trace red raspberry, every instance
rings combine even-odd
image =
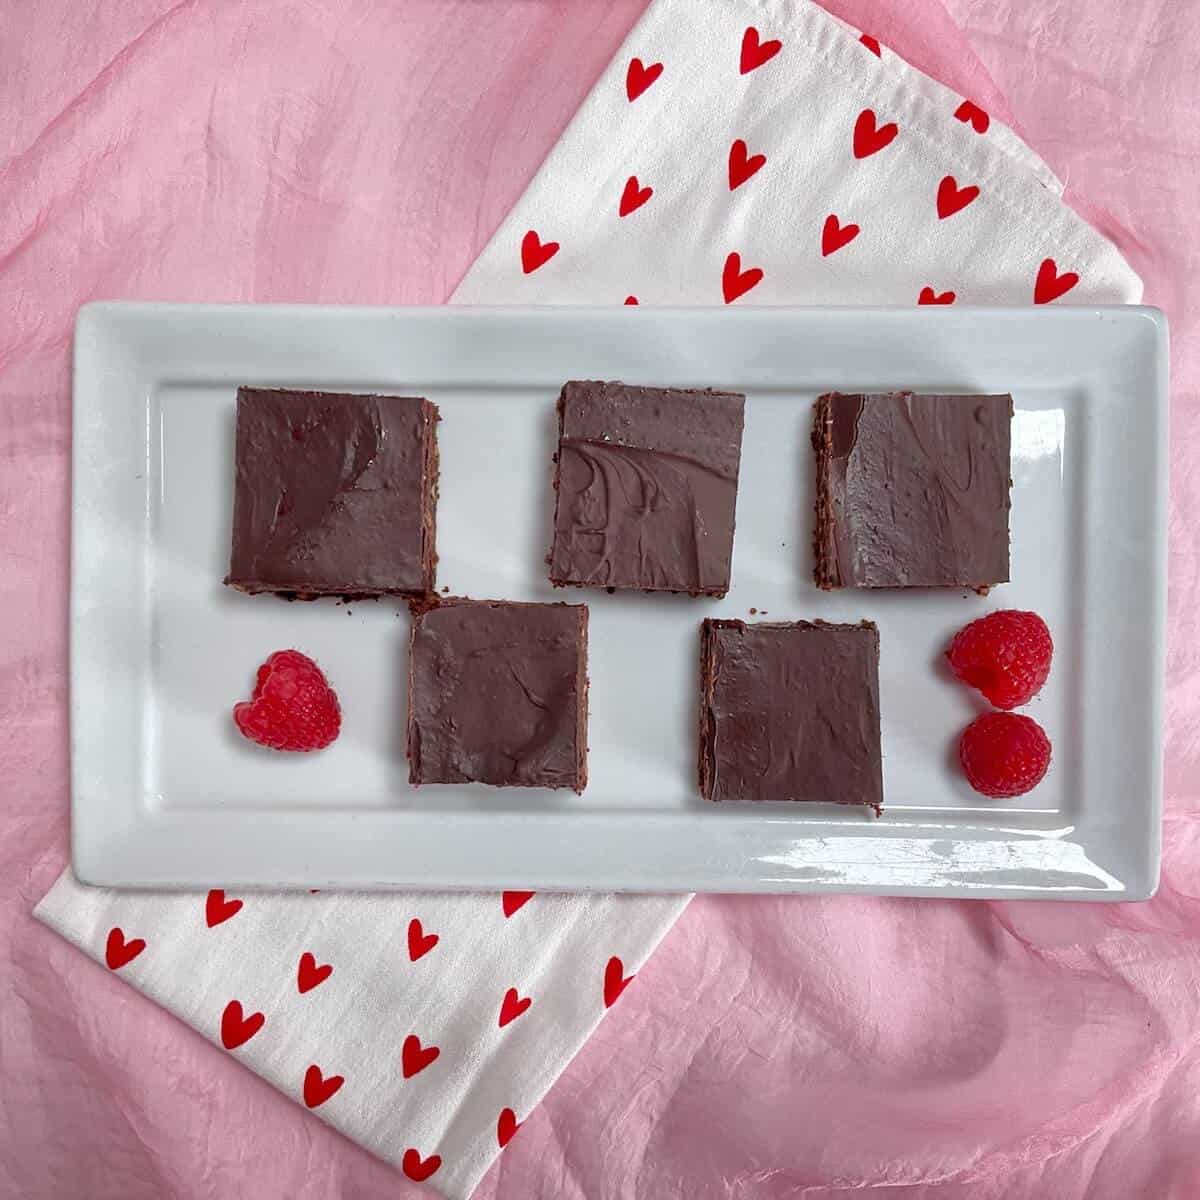
[[[259,669],[251,701],[238,702],[233,709],[233,717],[241,733],[254,742],[280,751],[308,751],[322,749],[334,741],[340,730],[341,716],[339,702],[321,670],[312,659],[293,649],[274,652]]]
[[[993,798],[1009,798],[1021,795],[1033,789],[1045,775],[1051,759],[1051,743],[1039,724],[1027,716],[1004,712],[992,712],[981,715],[966,728],[961,737],[959,751],[960,761],[969,783],[976,791]]]
[[[1026,704],[1038,693],[1048,677],[1053,651],[1051,635],[1044,621],[1036,613],[1001,609],[967,625],[955,636],[946,654],[956,677],[976,688],[997,708],[1010,709]]]

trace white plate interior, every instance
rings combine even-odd
[[[98,306],[80,318],[77,426],[75,624],[76,866],[86,878],[124,884],[398,885],[740,890],[805,888],[1010,895],[1039,891],[1123,899],[1152,890],[1157,874],[1158,712],[1161,690],[1162,320],[1150,310],[736,311],[244,309]],[[440,406],[439,588],[474,597],[585,602],[590,606],[590,783],[585,793],[408,785],[404,751],[408,614],[397,602],[297,603],[241,595],[221,585],[229,561],[234,397],[241,382],[425,395]],[[811,401],[822,390],[878,390],[904,386],[924,391],[1014,393],[1012,583],[984,598],[962,591],[820,593],[812,583]],[[555,395],[566,377],[744,390],[747,402],[731,591],[724,601],[552,588],[547,581]],[[708,805],[696,793],[698,633],[703,616],[878,622],[886,809],[882,819],[829,805]],[[941,651],[964,622],[995,607],[1032,608],[1049,622],[1057,647],[1051,680],[1027,711],[1045,726],[1056,748],[1053,771],[1031,795],[1009,802],[980,801],[954,764],[957,735],[983,704],[947,674]],[[344,733],[330,750],[313,756],[277,756],[244,742],[228,718],[266,654],[292,645],[316,657],[339,691]],[[1113,702],[1087,690],[1101,652],[1107,685],[1146,714],[1119,751],[1112,745]],[[1149,642],[1113,644],[1128,612],[1143,613]],[[98,711],[84,696],[103,682],[111,706]],[[114,739],[137,745],[134,753],[114,753]]]

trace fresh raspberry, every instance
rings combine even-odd
[[[1002,609],[972,622],[955,636],[947,652],[951,668],[959,679],[978,690],[997,708],[1010,709],[1026,704],[1038,693],[1048,677],[1053,651],[1051,635],[1044,621],[1036,613]]]
[[[993,798],[1009,798],[1021,795],[1033,789],[1045,775],[1051,759],[1051,743],[1039,724],[1027,716],[1004,712],[992,712],[981,715],[966,728],[961,737],[959,751],[960,761],[969,783],[976,791]]]
[[[341,715],[339,702],[321,670],[313,660],[295,649],[274,652],[259,669],[251,701],[238,702],[233,709],[233,717],[241,733],[254,742],[280,751],[308,751],[322,749],[334,741],[340,731]]]

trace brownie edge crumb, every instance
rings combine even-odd
[[[831,542],[834,517],[830,484],[830,461],[832,453],[832,394],[824,394],[817,399],[814,408],[814,421],[811,440],[816,462],[816,493],[813,544],[815,585],[822,590],[834,590],[840,586],[836,557],[832,551]]]

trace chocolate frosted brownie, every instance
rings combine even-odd
[[[226,583],[248,593],[273,592],[292,598],[395,595],[420,598],[433,589],[435,562],[435,513],[437,489],[436,407],[421,398],[245,388],[238,390],[235,459],[235,484],[231,564]]]
[[[567,382],[558,401],[559,427],[553,548],[549,557],[550,579],[556,586],[573,585],[724,596],[729,588],[745,397],[737,393],[630,386],[619,382]]]
[[[582,605],[521,603],[447,599],[415,614],[411,634],[408,739],[406,744],[412,784],[479,782],[497,786],[569,788],[582,793],[587,777],[587,607]]]
[[[879,813],[883,798],[878,671],[879,641],[877,628],[869,622],[853,625],[812,622],[746,624],[740,620],[707,620],[701,625],[700,794],[713,801],[807,801],[869,806]]]
[[[898,392],[875,394],[827,394],[817,399],[813,439],[817,469],[815,579],[822,589],[968,586],[980,591],[1009,580],[1010,428],[1013,409],[1011,395],[924,395]]]

